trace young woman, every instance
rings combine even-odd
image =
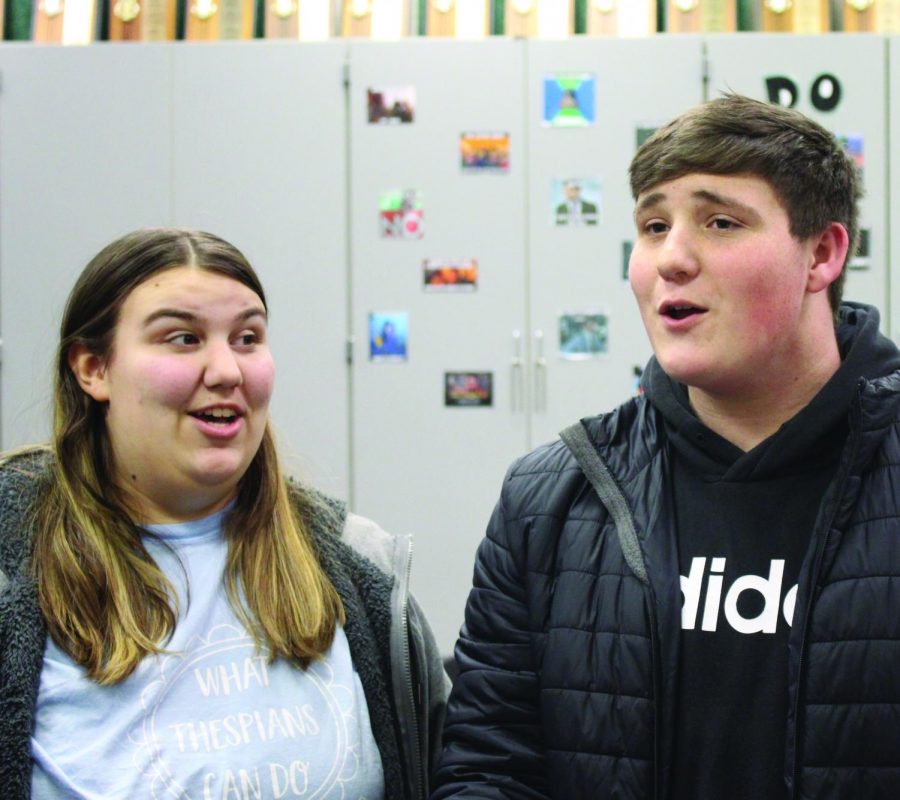
[[[71,292],[63,317],[56,366],[53,442],[9,457],[0,468],[0,784],[5,798],[311,798],[357,800],[423,798],[443,716],[446,679],[428,626],[407,592],[409,545],[308,487],[284,480],[267,418],[275,371],[267,340],[267,308],[262,285],[244,256],[230,244],[208,233],[158,229],[135,231],[108,245],[87,266]]]

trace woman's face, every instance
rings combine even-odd
[[[226,276],[192,267],[179,267],[159,272],[137,286],[124,301],[114,334],[110,357],[105,363],[77,345],[68,359],[83,389],[96,400],[107,404],[106,425],[113,452],[115,480],[126,491],[143,523],[181,521],[207,515],[227,504],[258,449],[265,429],[274,381],[274,364],[267,342],[267,319],[261,298],[247,286]]]

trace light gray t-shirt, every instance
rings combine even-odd
[[[126,681],[106,688],[86,679],[85,671],[49,640],[41,675],[32,748],[34,763],[31,794],[35,798],[129,798],[189,798],[193,800],[250,800],[300,798],[323,800],[382,800],[383,770],[371,729],[365,697],[341,627],[324,659],[303,672],[280,659],[269,665],[227,603],[222,580],[226,549],[221,526],[228,509],[201,520],[177,525],[149,526],[178,556],[148,537],[147,547],[177,589],[182,604],[169,655],[146,658]],[[187,574],[190,586],[190,604],[183,583]]]

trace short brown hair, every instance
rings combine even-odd
[[[631,189],[634,199],[652,187],[691,173],[722,175],[750,174],[765,179],[770,183],[786,210],[792,235],[800,241],[822,232],[834,220],[844,226],[849,236],[848,259],[856,252],[859,236],[858,203],[863,193],[858,168],[833,135],[820,125],[797,111],[730,93],[685,112],[659,129],[639,148],[629,167]],[[835,314],[840,304],[845,276],[845,270],[829,287],[829,301]]]

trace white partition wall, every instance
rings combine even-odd
[[[528,227],[530,278],[531,385],[534,393],[533,445],[555,438],[559,430],[582,417],[612,409],[635,392],[635,369],[643,368],[651,352],[627,279],[627,246],[634,239],[633,207],[627,172],[640,135],[702,101],[702,42],[694,36],[631,40],[607,38],[556,42],[529,42],[528,55],[529,191]],[[594,82],[594,117],[590,124],[569,127],[549,124],[548,92],[553,92],[553,83],[568,76],[582,76]],[[573,347],[562,317],[596,316],[595,325],[606,323],[606,347],[593,354],[579,352],[577,341]],[[598,206],[596,223],[589,218],[573,223],[557,212],[566,195],[559,185],[570,179],[579,180],[581,198]]]
[[[887,209],[888,230],[890,246],[889,252],[891,268],[889,274],[889,282],[892,313],[891,317],[890,334],[896,343],[900,343],[900,280],[900,235],[892,234],[900,208],[900,160],[896,156],[889,161]],[[889,141],[895,143],[900,140],[900,37],[896,36],[888,38],[888,119]]]
[[[442,649],[449,651],[458,633],[472,574],[474,555],[509,462],[527,448],[527,423],[523,367],[512,367],[514,331],[525,330],[525,217],[527,158],[524,123],[524,41],[501,40],[476,43],[451,41],[363,42],[351,46],[351,123],[353,326],[356,338],[353,375],[354,502],[359,510],[395,531],[414,534],[416,546],[411,584],[433,625]],[[423,238],[382,238],[379,227],[379,198],[386,190],[420,190],[424,216]],[[369,357],[368,313],[401,312],[408,314],[408,356],[403,361],[372,361]],[[509,172],[461,170],[460,136],[463,132],[509,134]],[[478,281],[475,291],[423,291],[423,260],[477,259]],[[447,407],[444,403],[444,372],[491,372],[493,379],[493,405],[477,407]],[[414,122],[368,123],[367,92],[403,88],[415,87]]]
[[[708,37],[708,52],[711,74],[712,97],[724,90],[732,90],[762,100],[780,98],[785,105],[795,98],[795,107],[841,137],[847,137],[847,143],[862,165],[865,196],[861,203],[861,228],[868,231],[869,255],[850,266],[844,293],[846,299],[874,304],[882,311],[882,330],[887,331],[890,312],[888,291],[886,198],[887,194],[886,89],[886,38],[870,34],[833,34],[826,36],[790,36],[768,35]]]
[[[63,304],[76,275],[98,249],[117,236],[137,226],[171,224],[170,173],[172,130],[167,101],[171,78],[171,48],[156,45],[71,48],[23,46],[0,47],[0,235],[0,322],[3,334],[2,367],[2,446],[9,447],[45,439],[49,432],[51,364]]]
[[[258,271],[269,299],[271,340],[277,368],[272,415],[288,471],[344,498],[349,492],[348,367],[345,357],[347,330],[347,267],[346,123],[343,82],[347,46],[341,42],[292,44],[277,42],[250,46],[240,43],[182,43],[174,49],[172,194],[175,220],[181,225],[211,230],[238,245]]]
[[[63,301],[81,267],[102,245],[136,226],[174,225],[208,229],[236,243],[258,269],[269,296],[272,342],[279,368],[272,414],[289,470],[340,497],[349,495],[348,372],[345,355],[347,331],[347,267],[346,125],[343,79],[347,48],[341,43],[261,46],[180,43],[176,46],[116,44],[82,48],[3,47],[0,51],[3,91],[0,95],[0,285],[3,339],[3,447],[44,438],[48,429],[50,362]]]

